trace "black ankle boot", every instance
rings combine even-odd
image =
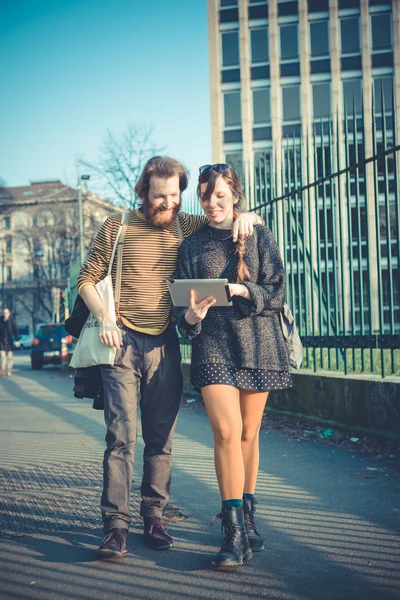
[[[245,524],[247,534],[251,549],[254,552],[260,551],[264,550],[264,543],[263,539],[258,532],[255,523],[254,519],[254,515],[256,511],[255,506],[257,502],[255,498],[248,499],[243,496],[243,508]]]
[[[228,509],[224,509],[217,516],[221,521],[225,536],[222,546],[214,562],[215,569],[219,569],[239,566],[252,557],[252,553],[246,531],[243,511],[243,507],[233,507]]]

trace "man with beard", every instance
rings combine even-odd
[[[127,555],[126,540],[130,519],[129,503],[136,439],[137,407],[140,402],[144,455],[143,476],[141,486],[141,515],[144,520],[144,540],[152,549],[167,549],[174,545],[161,520],[169,498],[172,466],[171,447],[182,391],[179,343],[175,327],[170,318],[172,308],[166,280],[174,276],[180,240],[196,231],[208,221],[204,216],[180,213],[180,197],[188,182],[187,170],[177,161],[166,157],[153,157],[146,165],[135,187],[136,194],[142,201],[140,208],[130,212],[123,248],[121,292],[118,317],[122,325],[119,329],[110,318],[94,287],[106,275],[114,242],[121,222],[121,214],[111,215],[104,223],[95,240],[89,256],[78,277],[78,290],[89,309],[100,324],[100,340],[105,344],[118,349],[114,366],[101,366],[107,431],[103,468],[103,488],[101,506],[105,537],[95,556],[99,559],[121,557]],[[235,221],[232,236],[234,240],[240,235],[251,235],[253,223],[261,222],[260,218],[251,213],[245,213]],[[116,259],[112,268],[113,283],[115,287]]]

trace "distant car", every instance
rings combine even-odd
[[[32,369],[37,370],[41,369],[44,365],[51,364],[60,365],[69,362],[71,357],[74,344],[74,340],[72,336],[67,333],[62,323],[41,325],[33,338],[31,350],[31,363]]]
[[[33,341],[33,335],[29,334],[22,334],[21,336],[20,334],[17,344],[19,343],[19,347],[18,345],[17,348],[22,349],[30,349],[32,345]]]

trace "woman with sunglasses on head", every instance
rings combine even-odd
[[[192,361],[191,372],[193,385],[200,388],[213,431],[215,467],[222,501],[222,511],[216,516],[222,520],[225,536],[222,546],[214,562],[216,568],[235,567],[250,559],[253,551],[264,550],[264,542],[256,527],[254,519],[256,500],[254,495],[259,463],[259,431],[269,390],[291,387],[287,349],[281,331],[279,315],[285,300],[285,274],[278,247],[269,229],[262,225],[256,225],[256,235],[233,243],[231,228],[233,222],[245,208],[245,200],[238,176],[231,166],[224,164],[200,166],[198,193],[202,207],[210,222],[181,243],[178,261],[177,278],[186,279],[218,278],[223,274],[228,280],[233,303],[231,307],[213,307],[215,301],[212,297],[196,302],[192,291],[188,309],[176,309],[179,331],[184,338],[192,341]]]

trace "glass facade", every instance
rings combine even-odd
[[[253,90],[253,120],[254,124],[261,124],[265,123],[270,122],[271,118],[270,111],[270,91],[268,87],[263,89],[259,89]]]
[[[331,72],[329,0],[307,0],[309,57],[300,56],[300,35],[298,17],[298,3],[291,0],[277,0],[278,16],[277,28],[274,33],[278,38],[278,55],[280,79],[273,81],[270,51],[271,25],[268,21],[268,0],[246,0],[249,22],[248,36],[249,70],[252,126],[252,139],[255,144],[254,152],[263,140],[269,144],[274,126],[274,108],[271,104],[271,93],[278,84],[281,102],[276,114],[281,115],[282,136],[293,131],[296,135],[301,131],[302,114],[301,93],[302,86],[307,85],[311,101],[311,117],[319,131],[318,121],[323,120],[322,131],[327,133],[326,122],[335,108],[332,99],[332,81],[338,77],[337,71]],[[341,81],[336,83],[342,86],[342,106],[351,122],[354,106],[359,117],[362,109],[362,59],[360,0],[340,0],[337,24],[339,39]],[[221,81],[222,87],[224,140],[226,144],[239,144],[242,139],[241,82],[246,74],[241,73],[240,58],[240,22],[235,23],[220,19],[221,61]],[[369,15],[371,54],[376,112],[382,112],[381,88],[383,88],[385,106],[389,109],[392,103],[393,39],[390,3],[374,1]],[[220,13],[237,10],[239,4],[238,0],[220,0]],[[309,82],[300,81],[301,65],[303,60],[309,60]],[[249,10],[260,7],[266,10],[262,15]]]
[[[342,55],[356,53],[360,52],[360,25],[358,15],[353,17],[343,18],[340,21],[341,45],[341,49]]]
[[[389,76],[375,77],[373,79],[374,92],[375,104],[375,109],[377,113],[382,113],[382,94],[385,110],[385,112],[392,112],[393,96],[393,79],[391,75],[387,75]]]
[[[367,109],[370,103],[371,85],[374,96],[377,153],[389,148],[394,138],[392,113],[394,70],[400,82],[399,66],[394,62],[393,22],[400,20],[400,5],[392,0],[306,0],[300,6],[308,11],[299,23],[299,2],[292,0],[278,0],[273,3],[266,0],[240,0],[240,21],[237,1],[221,0],[219,8],[222,76],[221,93],[222,131],[221,159],[231,163],[237,171],[245,175],[246,196],[251,207],[266,203],[266,216],[276,223],[272,205],[268,207],[266,199],[289,191],[296,171],[298,186],[303,174],[295,167],[297,160],[289,155],[300,143],[299,135],[309,146],[313,181],[349,164],[364,160],[367,151],[363,145],[363,94],[369,93]],[[338,302],[335,253],[343,254],[353,287],[351,291],[357,333],[361,323],[366,331],[376,331],[375,316],[367,323],[372,311],[359,305],[370,300],[366,297],[368,248],[366,238],[370,215],[366,207],[367,195],[378,194],[380,234],[379,250],[382,256],[381,285],[385,307],[395,297],[396,322],[400,323],[400,288],[397,264],[399,248],[392,243],[398,234],[394,198],[396,194],[394,159],[389,155],[376,161],[376,183],[367,179],[372,171],[363,166],[349,172],[346,181],[346,210],[342,217],[346,221],[345,250],[339,249],[339,235],[333,202],[339,188],[329,182],[315,186],[316,227],[321,238],[317,254],[321,264],[321,286],[328,302]],[[338,112],[341,117],[346,114],[348,124],[339,123],[341,134],[336,147],[336,121],[333,132],[334,144],[329,146],[330,120]],[[288,269],[288,281],[292,284],[300,269],[299,279],[307,283],[304,273],[304,264],[291,264],[290,254],[286,252],[286,259],[293,269]],[[365,114],[368,156],[371,156],[371,115]],[[297,235],[290,212],[286,227],[296,245]],[[396,272],[396,283],[388,280],[392,244],[392,273]],[[240,57],[239,39],[247,43],[246,56]],[[276,150],[282,150],[271,170],[269,161]],[[345,332],[350,333],[349,315],[343,318]],[[282,174],[282,191],[278,176],[272,170]],[[259,160],[266,155],[266,167]],[[283,253],[288,237],[282,243]]]
[[[301,117],[300,92],[300,84],[293,85],[282,87],[282,97],[283,121],[299,121]]]
[[[354,106],[357,114],[361,114],[362,106],[362,82],[361,78],[357,79],[351,79],[343,81],[343,97],[344,109],[347,113],[350,117],[353,114]]]
[[[296,22],[295,24],[281,25],[280,28],[280,54],[281,60],[290,60],[297,59],[299,55],[298,42],[298,26]]]
[[[322,82],[320,83],[313,83],[312,86],[313,110],[313,114],[314,120],[325,118],[329,118],[331,115],[331,87],[330,82]]]
[[[258,28],[250,30],[251,54],[251,60],[253,64],[263,62],[268,62],[269,58],[269,51],[268,28]]]
[[[241,95],[240,91],[236,91],[232,92],[228,92],[224,93],[224,123],[225,127],[241,126]]]
[[[314,21],[310,23],[310,48],[312,57],[316,57],[329,55],[329,21]]]
[[[375,14],[371,16],[372,47],[373,50],[386,50],[392,48],[392,38],[391,17],[390,13],[384,13],[380,14]]]
[[[223,33],[222,36],[222,66],[235,66],[239,64],[239,34],[238,30],[233,32]]]

